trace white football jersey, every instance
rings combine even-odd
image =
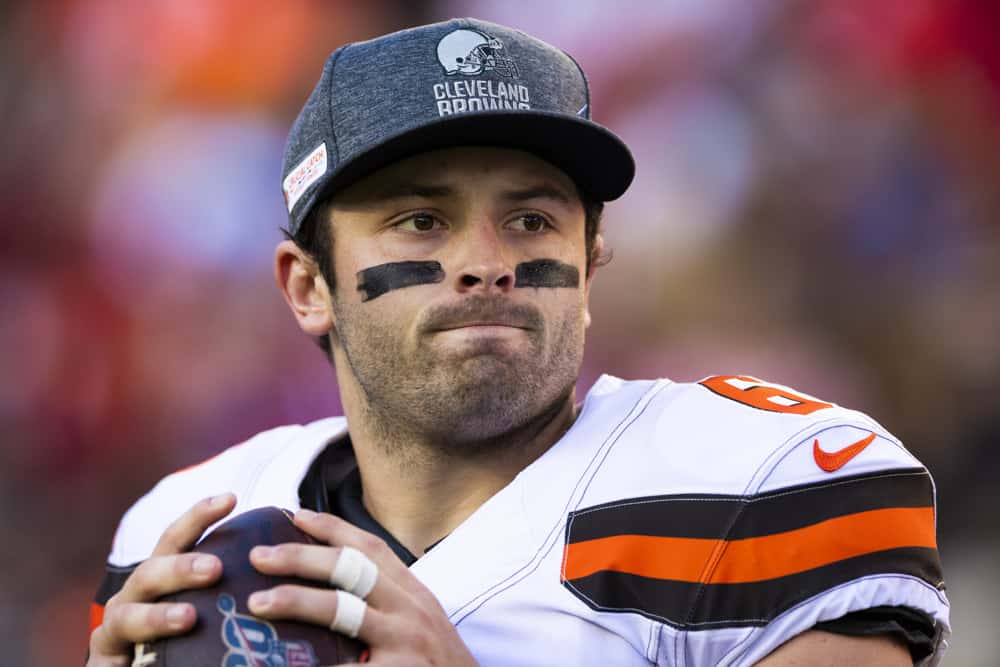
[[[410,567],[416,576],[433,591],[481,665],[751,665],[794,636],[821,622],[873,607],[909,607],[934,619],[936,650],[921,664],[936,665],[948,644],[949,610],[936,550],[934,488],[926,469],[889,433],[868,416],[748,376],[716,376],[697,383],[622,380],[603,375],[588,394],[575,424],[559,441]],[[205,496],[232,490],[238,497],[237,513],[264,506],[299,508],[298,488],[311,464],[330,442],[346,436],[346,421],[340,417],[266,431],[200,465],[166,477],[125,514],[114,540],[108,568],[124,572],[149,555],[163,531],[182,511]]]

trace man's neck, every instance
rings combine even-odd
[[[353,415],[345,402],[354,447],[362,477],[363,501],[368,512],[410,552],[419,557],[432,545],[450,533],[486,501],[511,482],[517,474],[545,452],[569,429],[576,417],[574,396],[571,392],[567,398],[516,433],[511,433],[502,443],[475,457],[444,456],[436,452],[431,444],[406,434],[388,434],[360,413]],[[393,438],[391,448],[380,440],[388,436]]]

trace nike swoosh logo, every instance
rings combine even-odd
[[[814,439],[813,452],[814,458],[818,466],[823,470],[827,472],[834,472],[842,467],[874,441],[876,434],[872,433],[863,439],[834,452],[826,452],[819,447],[818,439]]]

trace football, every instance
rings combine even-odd
[[[137,645],[133,667],[254,667],[261,665],[288,667],[314,667],[361,661],[367,650],[362,643],[323,627],[290,621],[270,621],[254,617],[247,608],[246,601],[250,593],[285,583],[299,583],[315,587],[318,582],[260,574],[250,563],[249,552],[255,545],[274,545],[288,542],[317,543],[293,524],[290,512],[274,507],[253,510],[239,515],[222,524],[200,541],[193,550],[218,556],[223,563],[223,574],[213,586],[165,596],[162,600],[192,603],[197,610],[198,620],[192,631],[186,634]]]

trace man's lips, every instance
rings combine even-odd
[[[492,300],[473,299],[461,303],[438,306],[427,312],[423,324],[419,328],[422,332],[429,333],[460,329],[493,328],[519,329],[528,331],[541,330],[545,322],[537,309],[529,305]]]
[[[502,320],[475,320],[473,321],[452,323],[445,325],[439,325],[434,328],[435,331],[446,331],[467,328],[500,328],[521,329],[526,330],[530,328],[526,323],[518,321]]]

